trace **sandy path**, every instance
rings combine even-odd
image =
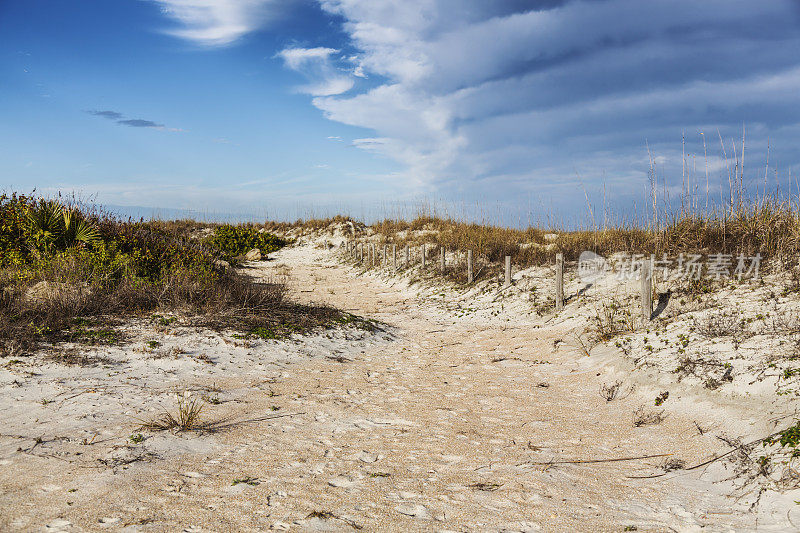
[[[669,453],[692,464],[721,447],[712,437],[699,435],[692,419],[673,414],[660,424],[634,428],[631,413],[646,400],[633,395],[608,403],[597,391],[609,378],[605,370],[567,347],[553,348],[566,332],[520,320],[481,320],[458,316],[416,296],[414,292],[354,272],[311,246],[284,250],[259,273],[269,275],[278,263],[289,269],[293,296],[304,301],[324,302],[392,325],[395,340],[343,354],[351,361],[313,360],[273,373],[247,399],[247,415],[269,414],[273,406],[295,416],[239,426],[215,435],[213,444],[168,460],[137,464],[115,473],[113,480],[93,483],[93,472],[75,473],[68,483],[91,488],[57,520],[50,520],[50,530],[124,529],[131,531],[347,530],[386,531],[621,531],[633,525],[640,530],[729,530],[748,517],[733,513],[730,501],[713,493],[714,487],[692,476],[643,480],[628,477],[658,473],[664,458],[582,465],[560,464],[544,466],[531,463],[577,459],[603,459]],[[41,457],[41,468],[54,468],[54,461]],[[189,444],[201,437],[174,436]],[[217,380],[221,388],[237,386]]]

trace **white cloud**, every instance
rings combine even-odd
[[[166,30],[168,34],[206,46],[212,47],[228,45],[243,36],[263,26],[275,18],[280,11],[282,3],[278,0],[151,0],[162,6],[162,12],[180,25],[177,29]]]
[[[297,90],[315,96],[328,96],[341,94],[351,89],[355,83],[349,73],[336,65],[337,55],[340,50],[322,47],[311,48],[291,47],[283,50],[276,55],[282,59],[287,67],[301,73],[311,81],[308,85],[298,87]]]
[[[349,42],[331,47],[287,47],[276,56],[309,81],[295,89],[313,96],[313,103],[328,119],[370,130],[369,136],[352,142],[355,147],[398,161],[406,170],[392,178],[414,184],[421,190],[461,188],[498,194],[502,182],[519,191],[538,191],[562,180],[572,185],[577,168],[589,183],[608,170],[609,182],[630,188],[631,180],[641,176],[645,141],[662,156],[679,147],[681,132],[739,130],[743,121],[753,133],[800,132],[800,114],[795,95],[800,88],[800,30],[796,0],[757,2],[750,0],[540,0],[317,0],[322,9],[340,19]],[[171,34],[205,46],[223,46],[270,23],[291,0],[153,0],[179,25]]]
[[[640,175],[645,141],[664,155],[667,146],[680,147],[681,131],[696,131],[700,125],[733,129],[768,124],[778,127],[800,122],[792,100],[800,88],[799,61],[789,50],[800,48],[800,36],[795,23],[799,10],[788,0],[760,4],[744,0],[661,0],[549,1],[532,8],[533,2],[466,0],[318,0],[324,9],[345,19],[343,27],[357,53],[347,57],[362,76],[383,76],[384,82],[359,94],[320,96],[312,101],[329,119],[374,131],[374,137],[353,141],[356,147],[397,160],[407,168],[402,178],[423,188],[506,182],[522,189],[536,190],[538,184],[561,180],[573,181],[576,167],[601,177],[603,169],[624,177],[629,189],[631,176]],[[497,193],[497,185],[486,185],[491,193]]]
[[[278,53],[278,56],[282,58],[287,66],[294,70],[298,70],[306,66],[310,63],[321,62],[327,62],[331,55],[336,54],[340,51],[332,48],[320,47],[314,48],[287,48]]]

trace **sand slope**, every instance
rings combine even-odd
[[[420,288],[393,277],[366,275],[338,261],[335,254],[309,244],[283,249],[272,261],[250,264],[251,275],[287,274],[295,299],[325,303],[388,323],[386,333],[329,332],[292,342],[237,341],[215,334],[132,324],[133,345],[96,350],[107,361],[93,368],[66,367],[44,361],[8,363],[0,373],[0,407],[4,426],[0,432],[0,529],[27,531],[253,531],[270,530],[325,531],[621,531],[635,526],[639,531],[787,530],[800,516],[780,501],[749,513],[750,499],[731,500],[724,465],[644,479],[638,477],[664,474],[666,462],[678,459],[690,466],[729,449],[710,423],[719,414],[682,403],[665,404],[667,418],[657,424],[633,427],[634,411],[642,405],[653,408],[653,393],[641,384],[610,403],[599,394],[601,386],[621,379],[627,392],[637,380],[618,353],[600,350],[587,357],[571,339],[576,324],[567,317],[550,321],[524,311],[517,300],[498,303],[492,294],[472,298],[440,288]],[[204,412],[206,419],[238,422],[211,434],[136,431],[136,420],[173,406],[175,390],[220,400]],[[661,454],[670,456],[568,465],[561,461],[620,459]],[[145,347],[148,340],[158,340],[162,358]],[[141,432],[145,441],[132,444],[129,435]]]

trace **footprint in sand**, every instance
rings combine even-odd
[[[409,516],[420,519],[430,519],[431,517],[430,513],[425,505],[410,503],[404,503],[395,507],[396,511],[404,515]]]
[[[354,487],[356,484],[356,482],[348,477],[340,476],[329,480],[328,484],[333,487],[349,489]]]
[[[68,528],[71,528],[73,524],[69,521],[65,519],[56,519],[45,525],[46,531],[51,532],[63,532],[68,531]]]

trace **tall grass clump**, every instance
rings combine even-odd
[[[800,192],[795,194],[791,174],[783,193],[775,168],[775,190],[769,190],[769,147],[761,176],[745,180],[745,131],[743,126],[740,146],[734,139],[729,150],[720,134],[719,173],[726,190],[720,189],[718,202],[712,196],[705,134],[701,132],[703,154],[706,164],[705,171],[694,171],[683,140],[682,184],[679,195],[674,196],[674,189],[658,171],[656,159],[648,147],[650,164],[647,174],[649,190],[644,199],[645,212],[641,212],[642,204],[632,206],[637,215],[614,219],[606,208],[604,187],[603,194],[602,224],[596,222],[595,211],[585,190],[587,213],[592,224],[568,229],[554,225],[516,229],[452,218],[439,214],[448,210],[422,203],[414,220],[385,220],[371,225],[383,242],[401,245],[431,244],[427,248],[433,256],[443,247],[449,251],[472,250],[484,273],[496,272],[504,256],[511,256],[514,265],[521,268],[552,262],[558,253],[563,253],[566,260],[576,261],[583,251],[591,251],[606,257],[620,252],[624,253],[675,257],[680,254],[724,254],[753,256],[760,253],[765,268],[780,266],[786,267],[800,255]]]
[[[591,251],[606,257],[619,253],[637,254],[675,257],[679,254],[744,254],[748,256],[760,254],[764,260],[773,259],[772,265],[780,264],[800,255],[800,212],[797,205],[775,196],[748,200],[743,198],[726,207],[707,210],[682,210],[669,214],[660,213],[661,222],[657,224],[647,221],[631,222],[623,221],[600,228],[569,230],[535,227],[519,229],[461,221],[455,219],[423,215],[410,220],[384,220],[370,226],[383,243],[401,246],[426,244],[431,259],[435,259],[443,246],[449,253],[472,249],[482,276],[499,273],[505,255],[510,256],[515,267],[524,268],[553,262],[557,253],[562,253],[567,261],[575,261],[583,251]],[[463,268],[452,269],[454,275],[463,274]]]

